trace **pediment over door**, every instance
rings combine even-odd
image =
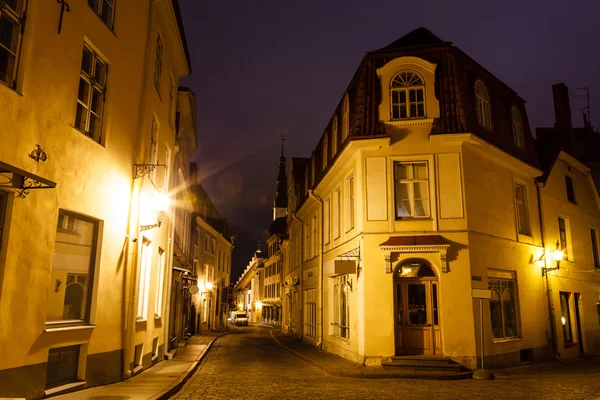
[[[441,261],[441,269],[442,273],[448,273],[447,258],[447,251],[451,244],[449,240],[440,235],[426,235],[416,236],[395,236],[391,237],[385,242],[380,244],[380,247],[383,251],[386,262],[386,272],[391,274],[393,270],[391,257],[393,253],[439,253]]]

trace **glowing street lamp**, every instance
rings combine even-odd
[[[157,221],[155,224],[147,225],[140,225],[140,231],[143,231],[155,228],[156,227],[160,227],[165,213],[167,210],[170,202],[169,198],[166,194],[162,193],[156,193],[151,200],[152,204],[148,205],[157,213]]]
[[[556,263],[556,267],[551,268],[543,267],[542,268],[542,276],[546,276],[547,272],[557,270],[561,269],[560,268],[560,262],[563,260],[564,256],[564,252],[560,247],[560,243],[558,239],[556,243],[556,248],[555,250],[551,252],[552,257]]]

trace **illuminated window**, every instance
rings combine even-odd
[[[350,126],[350,114],[349,97],[347,93],[344,97],[343,101],[342,110],[342,142],[344,142],[349,135]]]
[[[566,222],[564,218],[558,217],[559,236],[559,240],[560,248],[563,252],[564,253],[564,257],[567,258],[568,252],[568,245],[567,226]]]
[[[570,303],[570,293],[566,292],[560,292],[561,319],[561,322],[564,342],[567,343],[573,342],[572,328],[571,326]]]
[[[137,302],[137,311],[136,320],[143,320],[147,319],[148,309],[148,303],[150,280],[152,258],[151,249],[151,242],[144,237],[142,247],[141,261],[139,267],[139,274]]]
[[[348,279],[348,275],[334,277],[333,280],[334,289],[333,304],[333,335],[343,338],[349,339],[349,293],[350,289]]]
[[[108,28],[112,30],[114,17],[115,0],[88,0],[88,4],[92,10],[96,13],[105,24]]]
[[[82,216],[61,210],[59,213],[54,250],[52,258],[51,284],[48,296],[46,319],[48,323],[63,322],[86,322],[89,318],[89,312],[93,282],[94,271],[96,262],[96,250],[98,230],[98,222]]]
[[[160,87],[162,71],[163,59],[162,60],[163,54],[163,46],[162,41],[160,35],[157,35],[156,48],[155,60],[154,79],[154,85],[160,97],[161,92]]]
[[[75,123],[75,128],[94,140],[100,144],[102,140],[101,135],[103,114],[106,91],[107,74],[108,70],[107,63],[100,58],[89,46],[84,45],[79,83],[77,105]]]
[[[428,217],[430,213],[428,168],[426,160],[419,162],[409,162],[395,163],[395,186],[396,218],[417,217]]]
[[[519,148],[524,149],[525,145],[524,138],[523,125],[521,115],[517,108],[513,106],[511,109],[512,127],[514,144]]]
[[[305,335],[315,340],[316,336],[316,321],[317,317],[316,306],[316,289],[307,289],[304,296],[305,300],[305,304],[304,311],[305,315],[304,319],[305,323]]]
[[[391,105],[391,118],[395,120],[402,119],[421,118],[425,118],[424,82],[422,78],[417,73],[405,71],[399,73],[392,79],[390,87]]]
[[[489,302],[491,323],[493,336],[497,339],[504,338],[514,338],[518,337],[517,306],[517,300],[516,279],[504,277],[502,278],[490,276],[494,274],[488,271],[488,288],[491,290],[492,296]]]
[[[2,0],[0,8],[0,82],[12,88],[16,88],[16,81],[17,69],[22,38],[24,32],[25,26],[24,12],[25,8],[25,1],[21,0]]]
[[[490,131],[494,130],[493,129],[491,115],[490,97],[487,89],[482,81],[478,80],[475,85],[476,109],[478,124]]]
[[[517,216],[517,220],[518,232],[525,235],[530,235],[530,230],[527,212],[525,186],[518,184],[514,184],[514,195],[516,212]]]

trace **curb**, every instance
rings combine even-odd
[[[362,371],[361,366],[355,369],[345,370],[333,369],[320,362],[291,349],[280,342],[271,331],[270,334],[276,343],[287,352],[309,364],[330,375],[348,378],[373,379],[409,379],[432,380],[452,380],[471,379],[472,371],[453,374],[431,374],[425,371],[418,373],[415,371],[405,371],[407,372],[395,371],[393,373],[373,372],[368,372]]]
[[[162,391],[151,397],[147,400],[166,400],[177,393],[185,384],[188,380],[196,371],[211,349],[214,343],[228,332],[223,332],[211,340],[203,352],[196,361],[193,362],[183,374],[178,377],[176,381],[168,387],[162,390]]]

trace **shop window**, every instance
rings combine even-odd
[[[564,343],[572,343],[573,339],[571,323],[570,304],[570,297],[571,293],[565,292],[560,292],[561,321]]]
[[[490,310],[490,317],[494,339],[514,338],[518,337],[517,293],[516,286],[516,280],[512,278],[506,278],[490,277],[490,273],[488,273],[488,287],[491,291],[492,296],[489,302]]]

